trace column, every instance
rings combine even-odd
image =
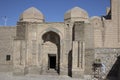
[[[85,46],[84,42],[78,41],[73,41],[73,45],[72,58],[72,77],[82,77],[84,72],[84,64],[85,66],[84,55],[85,50],[84,46]]]

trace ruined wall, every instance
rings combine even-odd
[[[84,56],[85,62],[84,61],[85,65],[85,68],[84,66],[85,72],[85,74],[89,75],[87,74],[92,74],[92,64],[94,60],[94,30],[92,29],[94,29],[93,25],[92,27],[90,23],[79,22],[75,22],[74,26],[76,27],[72,29],[74,30],[72,31],[76,32],[72,35],[74,36],[73,39],[73,40],[81,42],[79,41],[83,41],[85,44],[85,50],[84,54],[85,52]],[[77,54],[77,50],[75,50],[76,52],[76,56]],[[78,63],[77,62],[75,63],[74,64],[74,65]],[[77,60],[77,57],[74,59]],[[76,47],[79,47],[77,45],[76,45]],[[76,49],[78,48],[76,48],[74,48]]]
[[[27,23],[23,22],[25,23],[21,22],[19,22],[18,21],[16,30],[17,34],[16,32],[16,38],[19,39],[25,39],[26,38],[25,34],[26,36],[25,32],[26,34],[26,27]]]
[[[103,29],[101,18],[96,16],[95,16],[91,18],[90,21],[93,27],[94,35],[94,46],[95,48],[100,47],[104,46],[103,45],[103,41],[102,30],[103,30],[102,27]]]
[[[93,69],[92,65],[94,61],[94,50],[92,49],[86,49],[85,52],[85,75],[92,75],[93,74],[92,67]]]
[[[1,54],[0,59],[0,64],[12,64],[12,62],[11,63],[12,60],[12,52],[13,50],[12,45],[14,37],[16,34],[16,29],[15,31],[16,27],[0,27],[0,56]],[[10,62],[9,60],[10,63],[6,62],[6,55],[11,55],[11,60]]]
[[[92,66],[94,59],[94,27],[90,24],[85,24],[85,74],[88,74],[86,75],[91,74],[92,74]]]
[[[119,32],[118,29],[114,23],[110,20],[105,20],[104,23],[104,33],[105,31],[104,38],[104,42],[103,40],[104,46],[102,47],[109,48],[119,48],[119,45],[118,40],[119,42],[118,35],[119,37],[118,32]]]
[[[120,44],[120,15],[119,17],[120,11],[120,5],[119,7],[120,3],[119,0],[111,0],[111,20],[104,20],[104,25],[105,29],[104,27],[105,31],[105,38],[104,47],[111,48],[119,48],[120,47],[119,42]]]
[[[13,51],[13,40],[16,34],[16,27],[10,27],[6,26],[8,27],[0,27],[0,63],[1,67],[0,65],[0,71],[8,71],[5,69],[10,69],[10,66],[3,66],[7,64],[12,64],[12,59],[13,59],[12,55]],[[10,56],[10,60],[7,60],[7,55],[9,59]]]
[[[97,48],[97,49],[95,49],[95,59],[100,59],[102,64],[104,65],[105,71],[104,70],[105,74],[104,75],[107,76],[108,74],[110,75],[113,76],[119,73],[118,72],[116,72],[116,70],[118,71],[118,70],[116,66],[119,66],[119,64],[116,64],[118,56],[120,55],[120,49],[115,48],[114,50],[113,48]],[[113,75],[113,74],[115,74]],[[116,69],[116,70],[115,69]]]

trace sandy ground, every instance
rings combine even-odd
[[[84,79],[72,78],[68,76],[56,75],[36,75],[30,74],[23,76],[16,76],[9,72],[0,72],[0,80],[82,80]]]

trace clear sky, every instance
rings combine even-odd
[[[41,11],[44,15],[45,17],[45,21],[48,22],[63,22],[64,20],[64,15],[66,11],[76,6],[80,7],[84,9],[88,12],[90,17],[93,16],[98,16],[105,15],[106,13],[106,7],[109,7],[110,5],[110,0],[0,0],[0,26],[5,24],[4,23],[3,17],[6,16],[8,20],[7,19],[7,24],[8,26],[12,26],[16,25],[16,23],[18,20],[21,13],[28,8],[33,6],[34,7],[35,7]]]

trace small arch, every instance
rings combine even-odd
[[[42,36],[46,33],[51,31],[54,32],[60,36],[60,40],[64,39],[63,38],[63,35],[62,34],[59,30],[52,27],[48,28],[44,30],[40,33],[40,39],[42,39]]]
[[[57,45],[60,43],[60,37],[57,33],[52,31],[50,31],[46,32],[46,33],[42,35],[42,40],[45,40],[42,42],[46,43],[45,42],[49,41]]]

